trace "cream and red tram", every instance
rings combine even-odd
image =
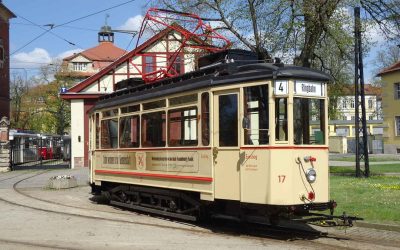
[[[229,53],[213,55],[200,61],[201,69],[177,77],[146,84],[137,79],[129,79],[119,83],[121,89],[100,99],[91,112],[90,127],[91,134],[90,151],[90,180],[93,192],[101,192],[109,197],[112,204],[187,219],[195,219],[203,211],[231,216],[255,215],[268,217],[289,214],[306,214],[310,211],[332,209],[335,204],[329,197],[327,114],[327,82],[331,79],[325,73],[307,68],[269,63],[256,63],[244,60],[248,56],[253,59],[253,55],[235,51]],[[203,66],[204,61],[212,64]],[[220,62],[214,58],[224,58]]]

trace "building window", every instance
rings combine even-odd
[[[351,116],[351,120],[354,121],[355,121],[355,116]]]
[[[400,116],[395,116],[395,122],[396,136],[400,136]]]
[[[76,71],[87,71],[87,63],[78,62],[74,62],[73,65],[73,70]]]
[[[369,116],[369,120],[374,120],[374,116]]]
[[[343,108],[347,108],[347,103],[346,99],[343,99]]]
[[[355,100],[351,100],[350,104],[351,108],[355,108]]]
[[[374,100],[370,99],[368,101],[368,108],[371,109],[373,108],[373,101]]]
[[[395,99],[400,99],[400,83],[394,83],[394,91]]]
[[[144,73],[148,73],[156,71],[156,63],[155,56],[143,56],[144,60],[143,67],[143,71]]]
[[[179,75],[183,73],[184,73],[184,71],[183,60],[182,60],[180,55],[177,55],[175,59],[176,60],[172,60],[174,59],[174,55],[171,55],[168,61],[169,61],[169,65],[170,67],[172,63],[172,65],[171,70],[169,72],[173,75]]]

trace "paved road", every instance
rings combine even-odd
[[[354,227],[346,231],[333,229],[322,229],[330,233],[328,237],[306,238],[293,237],[284,234],[279,236],[252,236],[237,230],[222,230],[217,227],[202,226],[149,216],[97,203],[89,193],[90,189],[87,185],[87,169],[49,171],[29,179],[41,171],[17,171],[0,174],[0,249],[138,249],[278,249],[331,249],[344,248],[367,249],[393,249],[400,244],[400,233]],[[79,187],[65,190],[52,190],[45,188],[48,179],[52,176],[66,174],[73,175],[78,179]],[[13,189],[13,185],[17,187],[17,191]]]

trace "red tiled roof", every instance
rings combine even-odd
[[[374,95],[381,96],[382,93],[382,89],[379,87],[374,86],[370,84],[366,84],[365,83],[364,88],[365,95]],[[354,95],[354,86],[353,84],[351,85],[345,85],[343,88],[343,95]]]
[[[83,90],[108,73],[116,66],[126,61],[130,58],[141,53],[142,51],[158,41],[163,37],[173,30],[171,27],[168,27],[163,30],[152,37],[137,47],[133,50],[129,52],[124,54],[113,62],[109,64],[105,67],[101,67],[99,72],[98,72],[79,83],[69,89],[66,94],[60,94],[62,98],[67,94],[73,95],[73,93],[78,93]],[[205,44],[205,42],[195,37],[192,39],[199,44]],[[183,29],[185,29],[176,24],[173,25]]]
[[[169,32],[173,30],[170,28],[166,28],[159,33],[155,35],[133,50],[128,53],[124,54],[124,55],[95,74],[72,87],[68,90],[68,93],[73,93],[73,92],[77,93],[83,90],[94,82],[98,80],[103,76],[107,74],[110,70],[112,70],[115,65],[119,65],[123,62],[124,62],[133,56],[139,53],[143,50],[147,48],[169,33]]]
[[[396,62],[398,63],[395,63],[392,65],[386,68],[385,68],[377,74],[377,76],[381,76],[388,73],[400,70],[400,61]]]
[[[126,53],[126,51],[115,46],[113,43],[109,42],[101,42],[100,44],[94,47],[73,55],[69,57],[62,59],[65,61],[69,61],[78,56],[81,55],[92,61],[101,61],[112,62]]]

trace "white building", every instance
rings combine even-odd
[[[72,150],[71,154],[72,168],[77,167],[88,166],[88,149],[89,121],[88,112],[94,105],[96,101],[101,95],[115,91],[117,83],[123,80],[131,78],[141,78],[144,73],[156,71],[161,68],[165,68],[173,62],[173,70],[180,74],[194,70],[196,66],[196,58],[202,53],[201,49],[186,49],[181,51],[177,56],[177,60],[171,60],[165,59],[175,54],[180,44],[180,34],[170,28],[168,28],[155,35],[135,49],[125,54],[95,74],[72,87],[65,93],[61,94],[62,98],[71,102],[71,138]],[[192,43],[200,43],[203,41],[189,41]]]

